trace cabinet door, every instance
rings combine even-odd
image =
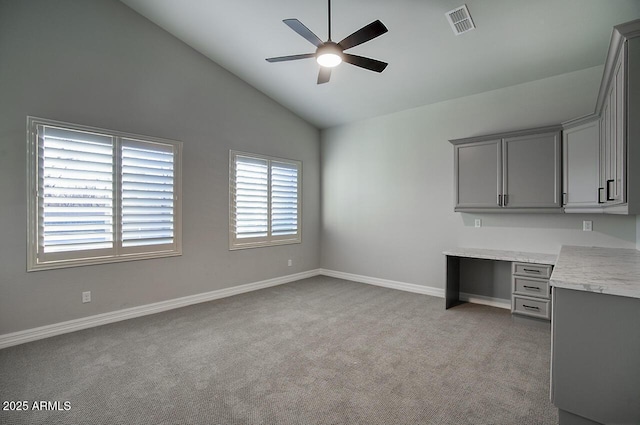
[[[607,204],[611,204],[615,203],[615,179],[617,162],[616,161],[616,128],[615,123],[616,109],[616,97],[615,82],[614,80],[605,100],[604,116],[605,120],[605,139],[604,143],[605,155],[605,175],[604,184],[605,200]]]
[[[601,201],[607,202],[607,182],[611,180],[611,143],[610,126],[611,128],[610,112],[609,97],[607,96],[603,104],[601,119],[601,134],[600,143],[601,147],[600,162],[600,187],[603,191]]]
[[[623,195],[624,191],[624,160],[625,156],[624,147],[624,133],[623,120],[624,106],[622,103],[623,93],[619,91],[616,82],[616,77],[611,82],[611,87],[605,100],[603,108],[604,137],[602,142],[604,155],[603,160],[603,164],[604,176],[602,180],[602,187],[604,188],[606,205],[611,205],[622,203],[624,199]]]
[[[601,181],[601,187],[603,187],[605,206],[626,203],[626,103],[624,73],[624,50],[622,50],[614,68],[607,94],[604,100],[602,112],[601,163],[602,176]]]
[[[606,202],[605,188],[606,180],[606,168],[605,164],[606,150],[606,121],[605,117],[606,111],[606,102],[605,102],[600,118],[600,134],[599,165],[599,201],[603,203]]]
[[[538,134],[508,138],[503,140],[503,189],[504,205],[508,208],[557,208],[561,206],[561,175],[560,171],[561,145],[559,133]]]
[[[466,208],[499,208],[498,197],[502,190],[501,179],[502,172],[501,165],[501,140],[494,140],[455,145],[455,155],[454,160],[455,174],[456,211]]]
[[[625,141],[626,143],[625,124],[625,101],[624,78],[624,53],[622,50],[615,68],[614,77],[615,89],[615,105],[613,109],[612,121],[615,137],[615,150],[614,154],[615,162],[615,171],[612,176],[614,180],[612,191],[612,197],[615,203],[622,203],[626,201],[625,192],[626,154]]]
[[[571,128],[565,129],[563,133],[563,176],[564,184],[563,203],[566,209],[585,207],[599,207],[599,168],[600,134],[600,119],[594,119],[593,121]]]

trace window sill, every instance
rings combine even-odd
[[[175,251],[163,251],[151,253],[146,253],[128,254],[112,257],[94,257],[79,259],[52,261],[38,264],[37,262],[33,261],[33,263],[27,265],[27,272],[79,267],[104,264],[116,263],[140,260],[160,258],[173,257],[182,255],[182,249]]]
[[[301,239],[296,239],[294,240],[290,239],[288,240],[269,241],[267,242],[263,241],[259,242],[250,242],[239,244],[238,243],[234,244],[230,244],[229,250],[231,251],[247,249],[265,247],[285,245],[301,244]]]

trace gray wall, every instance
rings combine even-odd
[[[319,131],[116,0],[7,1],[0,2],[0,334],[26,329],[67,320],[319,268]],[[183,178],[183,257],[26,273],[26,115],[34,116],[184,141]],[[229,148],[303,160],[303,244],[236,251],[228,251],[228,154]],[[92,290],[93,302],[81,304],[81,291]],[[293,259],[293,267],[287,267],[288,258]]]
[[[529,83],[444,102],[328,129],[322,131],[322,231],[321,266],[326,269],[440,288],[444,286],[445,263],[441,252],[450,247],[459,246],[557,253],[562,244],[592,245],[636,248],[636,217],[584,215],[542,215],[470,214],[454,213],[453,172],[453,147],[447,140],[552,124],[593,112],[603,68],[596,67]],[[581,232],[583,219],[593,220],[593,232]],[[474,218],[482,218],[483,228],[474,228]]]

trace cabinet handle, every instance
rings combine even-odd
[[[524,268],[522,269],[526,272],[535,273],[539,273],[537,274],[541,273],[541,271],[536,269],[530,269]]]
[[[615,199],[610,196],[611,191],[610,190],[610,184],[614,182],[613,178],[612,180],[607,180],[606,183],[606,200],[608,201],[612,201]]]
[[[565,192],[563,192],[562,197],[563,197],[562,200],[562,205],[566,205],[567,203],[567,193]]]
[[[507,206],[508,200],[508,195],[506,194],[504,194],[503,199],[503,206]]]
[[[541,291],[540,287],[536,287],[532,286],[523,285],[523,287],[529,290]]]
[[[523,303],[523,307],[526,309],[535,310],[539,311],[539,307],[535,306],[531,306],[524,304]]]
[[[500,194],[498,194],[498,201],[497,199],[498,206],[502,206],[502,195]]]
[[[602,201],[602,191],[604,191],[604,188],[600,187],[602,188],[598,188],[598,203],[601,204],[606,202],[604,201]]]

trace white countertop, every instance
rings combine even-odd
[[[640,298],[640,251],[633,249],[569,246],[562,246],[558,259],[550,279],[550,284],[555,287],[629,297]]]
[[[503,261],[520,262],[555,265],[557,256],[552,254],[546,254],[527,252],[511,251],[471,248],[455,248],[443,252],[444,255],[460,257],[486,259]]]

